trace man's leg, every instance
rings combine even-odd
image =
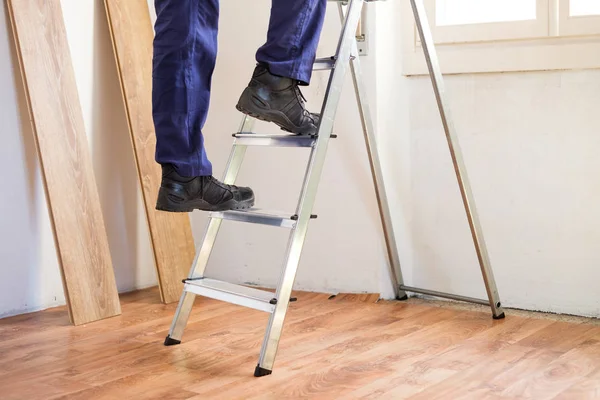
[[[326,0],[272,0],[272,9],[267,41],[258,51],[256,57],[258,63],[249,86],[242,95],[237,107],[242,112],[277,124],[284,129],[297,134],[315,134],[320,120],[318,115],[307,112],[304,106],[304,100],[297,85],[308,85],[312,74],[313,65],[326,11]]]
[[[206,154],[202,132],[209,108],[211,82],[216,60],[219,5],[218,0],[155,0],[157,16],[155,31],[153,66],[153,115],[157,140],[156,161],[163,167],[163,176],[156,209],[177,212],[189,212],[196,209],[213,211],[250,208],[255,201],[251,189],[225,185],[212,178],[212,166]]]
[[[312,70],[325,16],[327,0],[272,0],[272,8],[267,41],[258,51],[256,55],[257,61],[266,65],[272,74],[294,79],[308,86],[312,74]]]
[[[217,35],[219,7],[218,0],[155,0],[157,16],[155,31],[153,66],[153,114],[157,136],[156,161],[161,164],[172,164],[181,175],[189,176],[212,175],[212,166],[207,157],[202,132],[209,108],[211,80],[215,65],[217,52]]]

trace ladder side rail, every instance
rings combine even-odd
[[[477,255],[493,316],[496,319],[504,318],[504,312],[502,308],[479,218],[463,158],[457,135],[449,109],[445,93],[444,83],[434,43],[423,2],[423,0],[410,0],[414,16],[424,52],[440,115],[447,140],[457,179]]]
[[[360,116],[374,187],[384,235],[388,260],[388,273],[394,289],[396,298],[402,300],[408,299],[404,290],[400,289],[400,285],[404,284],[401,268],[401,264],[391,216],[389,203],[387,197],[379,155],[375,132],[366,89],[364,83],[357,43],[354,41],[352,47],[351,69],[356,98]],[[345,15],[342,4],[338,5],[340,18],[343,22]]]
[[[205,269],[213,249],[216,238],[223,220],[211,217],[203,239],[201,248],[197,253],[195,260],[188,275],[188,279],[192,279],[204,276]],[[227,184],[234,184],[241,168],[246,152],[247,146],[234,143],[225,170],[223,178],[223,182]],[[240,125],[239,132],[252,132],[256,120],[249,116],[245,116]]]
[[[297,211],[298,219],[296,227],[291,235],[286,255],[286,259],[276,294],[278,301],[274,311],[271,315],[261,350],[259,361],[255,374],[258,376],[270,373],[273,367],[276,354],[294,282],[316,195],[335,118],[352,51],[352,45],[355,41],[355,33],[359,21],[364,0],[349,0],[348,11],[337,48],[335,66],[331,74],[322,108],[317,141],[311,154],[311,158]]]
[[[223,220],[216,218],[210,218],[200,249],[197,252],[188,275],[188,279],[192,279],[204,276],[204,273],[207,265]],[[195,297],[193,293],[187,292],[184,288],[167,337],[165,340],[165,345],[176,344],[180,342],[194,303]],[[226,168],[223,181],[228,184],[234,184],[242,164],[245,154],[247,146],[234,144]],[[255,119],[248,116],[244,116],[238,132],[251,132],[254,126]]]

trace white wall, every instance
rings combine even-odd
[[[88,138],[113,261],[118,287],[121,292],[152,286],[157,284],[147,224],[138,182],[131,141],[127,125],[111,40],[108,30],[104,1],[94,0],[61,0],[86,129]]]
[[[502,299],[506,306],[600,316],[598,231],[600,212],[594,207],[600,191],[597,181],[600,119],[595,115],[600,98],[600,71],[452,76],[447,79],[448,92]],[[364,62],[379,129],[378,139],[406,283],[473,296],[485,295],[429,81],[425,78],[404,78],[400,73],[399,2],[381,2],[372,7],[378,24],[371,34],[379,39]],[[121,291],[153,285],[156,280],[115,69],[101,1],[62,0],[77,78],[118,284]],[[0,316],[62,304],[64,300],[38,164],[4,6],[0,10],[0,115],[3,126],[0,153],[0,177],[6,189],[0,199]],[[392,292],[385,278],[385,259],[377,212],[351,86],[346,87],[335,130],[341,136],[331,144],[316,207],[319,218],[311,225],[297,280],[297,288],[324,291],[380,291],[388,298]],[[252,72],[255,50],[264,40],[269,6],[267,0],[245,5],[222,2],[220,53],[214,78],[214,93],[205,137],[217,176],[222,173],[240,117],[233,107]],[[211,275],[234,281],[275,285],[287,240],[286,231],[231,223],[224,227],[208,271]],[[303,173],[306,151],[289,149],[250,149],[239,183],[253,185],[262,208],[293,210]],[[319,55],[332,54],[339,27],[335,9],[331,6]],[[327,79],[320,73],[307,93],[311,109],[317,110]],[[201,241],[206,219],[202,213],[191,215],[197,245]],[[235,33],[242,21],[257,21],[240,36]],[[261,132],[277,132],[273,127],[260,124]]]
[[[509,307],[600,317],[599,265],[600,211],[596,205],[600,196],[598,173],[600,169],[600,121],[597,111],[600,100],[600,71],[578,71],[465,75],[445,77],[449,101],[472,185],[502,302]],[[395,221],[400,228],[399,243],[407,283],[415,286],[485,298],[485,292],[445,138],[428,77],[401,77],[400,45],[399,2],[393,6],[388,3],[378,3],[378,21],[388,38],[389,58],[378,57],[378,96],[382,159],[387,160],[388,186],[393,185]]]
[[[600,167],[600,119],[597,114],[600,101],[600,71],[571,71],[509,74],[453,76],[447,78],[448,92],[459,137],[464,153],[501,297],[505,306],[600,317],[600,268],[600,210],[597,206],[600,195],[599,171]],[[412,187],[413,270],[415,285],[479,296],[485,296],[443,133],[427,77],[410,79],[410,114]]]
[[[385,260],[375,198],[370,176],[351,80],[348,78],[335,126],[339,138],[331,143],[315,208],[319,218],[311,223],[296,282],[299,289],[333,292],[378,292],[381,267]],[[231,134],[237,130],[242,116],[233,108],[249,80],[255,64],[254,53],[266,38],[270,0],[259,0],[246,7],[234,2],[222,2],[219,45],[219,56],[213,82],[213,96],[209,117],[205,129],[207,148],[217,176],[221,176],[232,144]],[[208,268],[208,275],[236,282],[248,282],[269,286],[277,285],[289,232],[279,229],[233,223],[225,223]],[[276,149],[250,148],[238,182],[253,187],[257,196],[257,207],[294,212],[308,156],[308,149]],[[330,4],[318,56],[329,56],[334,53],[340,30],[340,25],[336,7]],[[328,78],[327,73],[315,73],[311,88],[305,91],[310,109],[318,111]],[[192,217],[197,244],[201,239],[206,220],[204,214],[197,212]],[[257,132],[281,132],[275,127],[258,123]],[[374,57],[364,58],[369,76],[373,76]],[[243,36],[237,35],[241,21],[255,21],[251,27],[245,27]],[[375,85],[371,84],[371,98],[375,100]]]
[[[139,201],[136,175],[111,45],[102,1],[63,0],[62,4],[93,162],[100,194],[118,286],[121,292],[154,285],[156,281],[145,219]],[[0,152],[0,178],[3,188],[0,201],[0,317],[64,304],[64,297],[33,134],[31,128],[6,8],[4,3],[0,9],[0,118],[2,125]]]
[[[0,315],[17,313],[23,310],[62,304],[64,300],[54,247],[53,240],[40,179],[39,166],[36,156],[34,139],[28,120],[23,90],[14,60],[14,51],[4,6],[0,10],[0,89],[0,120],[2,124],[0,154],[0,180],[3,184],[2,194],[0,203]]]
[[[600,210],[595,206],[600,196],[598,173],[600,169],[600,121],[597,111],[600,100],[600,70],[446,76],[447,93],[480,216],[502,302],[510,307],[600,317],[599,264]],[[401,72],[401,34],[399,1],[377,3],[378,33],[387,50],[377,58],[380,149],[392,204],[405,280],[409,285],[485,298],[485,292],[452,165],[430,82],[428,77],[402,77]]]
[[[61,0],[103,210],[119,289],[125,291],[156,284],[147,228],[140,199],[132,154],[102,1]],[[0,196],[0,256],[0,317],[64,304],[64,298],[33,137],[29,123],[6,10],[0,9],[0,77],[3,90],[0,94],[1,119],[4,123],[0,178],[10,190],[8,196]],[[337,130],[341,138],[331,145],[316,210],[320,218],[311,227],[297,282],[297,288],[326,291],[379,291],[379,272],[385,261],[373,194],[352,90],[349,86],[344,93]],[[252,5],[242,6],[228,2],[222,3],[220,46],[210,117],[206,127],[207,146],[218,176],[222,173],[232,142],[231,133],[236,131],[241,117],[234,107],[238,96],[249,80],[254,64],[254,51],[265,39],[270,2],[263,0]],[[223,279],[267,285],[276,285],[287,238],[287,231],[231,223],[225,225],[208,272]],[[239,181],[254,187],[261,207],[293,211],[305,166],[306,150],[251,149]],[[340,28],[336,9],[331,6],[320,54],[332,55]],[[306,93],[314,110],[318,111],[327,76],[320,74]],[[206,219],[202,213],[193,213],[192,220],[197,245],[201,241]],[[255,18],[257,26],[241,37],[236,33],[240,22]],[[272,126],[260,125],[263,132],[277,132]]]
[[[412,283],[413,243],[411,226],[412,220],[411,168],[410,129],[409,80],[398,72],[402,61],[401,56],[402,30],[397,22],[402,5],[397,1],[392,2],[379,2],[370,7],[370,17],[376,20],[376,28],[371,31],[376,53],[376,107],[374,108],[377,124],[376,128],[379,152],[387,195],[389,201],[404,283]],[[384,298],[393,298],[394,294],[392,286],[385,270],[388,264],[382,264],[383,271],[380,275],[380,292]]]

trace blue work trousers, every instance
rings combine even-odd
[[[155,26],[153,65],[153,89],[152,93],[153,115],[157,141],[155,158],[158,164],[173,164],[180,175],[187,176],[212,175],[212,166],[206,153],[202,131],[209,107],[211,83],[217,54],[217,38],[219,11],[219,0],[155,0],[157,19]],[[256,61],[267,65],[271,73],[297,80],[304,84],[309,84],[313,64],[326,10],[326,0],[272,0],[270,23],[266,43],[256,52]]]

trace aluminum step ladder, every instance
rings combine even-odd
[[[351,70],[384,232],[389,260],[389,275],[395,287],[398,301],[407,299],[406,291],[490,305],[494,319],[504,317],[469,185],[453,126],[445,106],[443,82],[427,21],[422,0],[410,0],[425,53],[437,101],[450,149],[488,295],[488,301],[405,286],[403,282],[397,249],[377,151],[377,147],[359,60],[356,34],[364,3],[379,0],[345,0],[337,2],[343,27],[335,56],[316,60],[314,70],[331,70],[330,77],[321,112],[321,120],[317,135],[311,136],[299,136],[287,134],[267,135],[252,133],[255,120],[245,116],[238,133],[234,135],[234,143],[223,181],[229,185],[235,182],[248,146],[307,147],[311,152],[298,205],[294,214],[273,213],[257,209],[210,213],[210,218],[203,242],[197,253],[188,276],[184,281],[184,290],[169,332],[164,344],[168,346],[180,344],[196,295],[203,296],[271,313],[254,376],[267,376],[272,372],[289,302],[295,300],[291,297],[297,269],[310,220],[317,217],[311,214],[329,142],[336,136],[332,134],[335,116],[347,72]],[[291,230],[287,251],[279,284],[275,293],[212,279],[204,275],[207,264],[220,227],[223,220],[228,220],[281,227]]]

